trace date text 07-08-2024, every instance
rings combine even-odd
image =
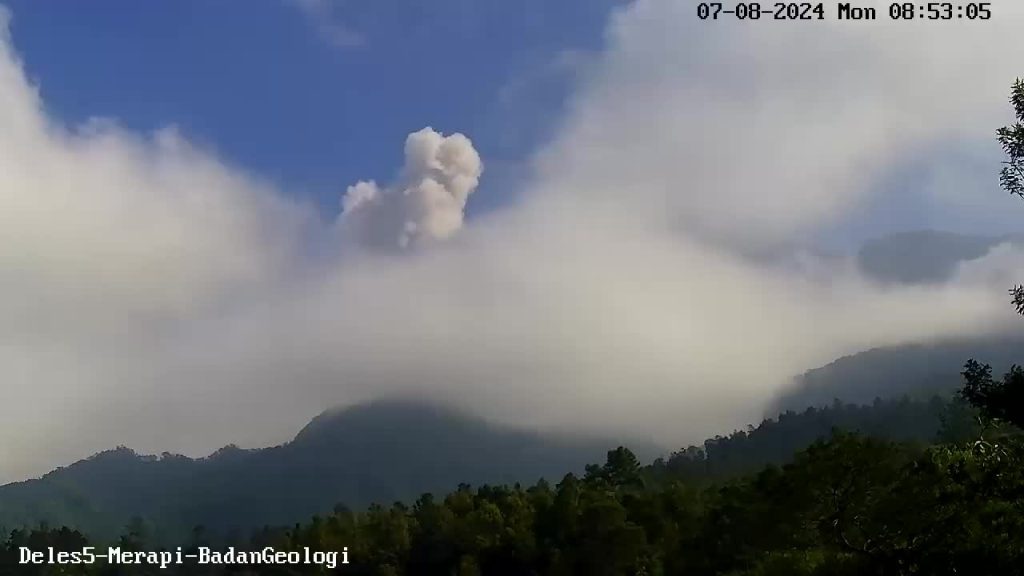
[[[828,14],[824,3],[792,3],[778,2],[770,4],[755,2],[740,2],[735,4],[715,3],[699,3],[697,11],[698,17],[703,20],[716,20],[726,18],[746,20],[824,20]],[[953,3],[949,2],[931,2],[925,3],[903,2],[894,2],[881,15],[887,14],[891,20],[988,20],[992,18],[992,2]],[[837,20],[866,21],[878,20],[880,13],[879,8],[858,6],[851,3],[843,2],[835,5],[832,13]]]

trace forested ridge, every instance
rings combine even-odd
[[[835,398],[852,403],[869,403],[876,397],[896,397],[907,395],[914,399],[927,399],[936,394],[945,396],[953,394],[960,386],[958,373],[964,361],[969,358],[983,358],[998,371],[1006,371],[1013,363],[1021,361],[1020,351],[1024,349],[1024,330],[1018,327],[1000,334],[880,347],[839,358],[823,366],[806,371],[793,379],[792,385],[777,396],[764,416],[769,416],[788,410],[802,410],[808,406],[822,406],[832,403]]]
[[[148,526],[151,543],[173,545],[187,538],[194,526],[202,525],[211,541],[224,542],[242,537],[262,525],[289,525],[329,511],[340,502],[357,511],[375,502],[412,501],[425,491],[441,495],[459,484],[531,484],[541,477],[555,481],[568,472],[583,473],[586,463],[600,460],[613,440],[581,442],[495,427],[460,413],[428,405],[379,403],[323,413],[302,430],[290,444],[262,450],[223,449],[207,458],[193,459],[178,455],[144,456],[125,448],[106,451],[35,480],[0,487],[0,526],[11,528],[36,525],[69,526],[96,540],[114,540],[133,519]],[[957,405],[937,397],[927,402],[909,399],[877,400],[868,406],[835,402],[825,407],[786,412],[755,426],[691,446],[655,464],[688,481],[704,482],[755,472],[767,464],[785,464],[800,450],[838,429],[899,441],[930,442]],[[646,462],[664,451],[628,444]]]
[[[991,380],[991,370],[972,362],[965,370],[966,384],[961,396],[980,406],[980,410],[959,399],[876,401],[872,406],[836,405],[781,415],[757,427],[716,438],[645,465],[626,447],[609,451],[605,462],[553,481],[541,480],[530,485],[460,485],[444,496],[424,495],[415,500],[354,510],[339,503],[333,511],[289,527],[266,527],[226,542],[196,525],[182,547],[295,550],[347,550],[350,563],[336,568],[339,574],[590,574],[601,575],[666,574],[1024,574],[1024,443],[1012,421],[1019,415],[989,412],[984,403],[1022,385],[1019,368],[1002,382]],[[18,548],[75,550],[89,542],[98,546],[117,545],[126,550],[159,550],[151,523],[136,518],[117,540],[91,540],[77,530],[42,526],[12,530],[5,541],[0,574],[313,574],[327,571],[313,566],[172,566],[164,570],[151,566],[18,566]],[[810,445],[776,462],[784,444],[809,439]]]
[[[153,543],[181,543],[198,524],[219,541],[246,535],[263,524],[288,525],[331,510],[338,501],[359,510],[372,503],[414,499],[425,491],[442,493],[464,481],[472,484],[528,482],[583,469],[586,464],[599,458],[615,440],[575,440],[493,425],[461,412],[425,403],[391,401],[372,403],[326,411],[303,428],[291,442],[270,448],[246,450],[230,445],[207,457],[195,459],[175,454],[141,455],[126,447],[105,451],[32,480],[0,487],[0,526],[15,527],[44,523],[78,529],[92,538],[114,540],[135,517],[150,526]],[[645,457],[656,454],[650,449],[640,448]]]

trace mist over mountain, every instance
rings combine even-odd
[[[991,364],[999,374],[1021,360],[1024,349],[1024,332],[995,328],[989,333],[978,336],[926,338],[914,342],[869,348],[857,353],[844,355],[826,364],[811,368],[794,377],[790,386],[780,391],[765,409],[765,416],[788,410],[801,410],[808,406],[825,406],[836,400],[862,404],[871,402],[876,398],[896,398],[905,395],[920,398],[949,393],[961,385],[960,371],[968,358]],[[883,284],[900,285],[939,285],[964,272],[960,267],[987,257],[998,246],[1019,247],[1024,241],[1021,234],[973,235],[937,230],[916,230],[891,234],[866,241],[856,254],[857,269],[869,279]],[[885,324],[885,318],[879,318],[878,323]]]
[[[593,474],[593,466],[620,444],[611,439],[571,440],[492,425],[472,416],[430,404],[389,401],[327,411],[315,418],[287,445],[247,451],[230,445],[205,458],[193,459],[178,455],[145,456],[124,447],[105,451],[37,479],[0,486],[0,529],[59,525],[77,529],[94,539],[109,542],[129,532],[151,544],[179,545],[201,539],[207,542],[242,542],[268,526],[273,534],[313,517],[346,510],[359,511],[371,504],[411,503],[424,493],[442,495],[462,486],[532,484],[542,479],[555,486],[568,474]],[[904,398],[861,405],[834,403],[822,408],[788,411],[755,425],[671,452],[637,441],[624,442],[641,461],[652,461],[651,482],[667,474],[699,485],[753,473],[768,464],[782,465],[813,442],[828,438],[837,429],[895,441],[928,443],[940,430],[953,405],[934,397],[924,401]]]
[[[936,7],[871,0],[858,9],[820,5],[807,25],[730,22],[812,17],[794,2],[773,14],[677,0],[522,2],[290,0],[233,5],[205,2],[67,9],[29,0],[0,0],[0,535],[0,575],[140,576],[149,566],[28,566],[22,555],[95,540],[137,550],[250,542],[258,550],[352,550],[354,575],[819,576],[823,574],[1024,574],[1024,367],[1024,272],[1024,82],[1020,78],[1024,1],[965,6],[961,24],[938,22]],[[311,565],[256,568],[255,574],[321,574],[334,569]],[[180,574],[253,573],[248,566],[183,567]]]
[[[813,26],[731,27],[711,36],[688,2],[654,0],[630,3],[592,22],[599,47],[550,53],[531,70],[496,66],[461,40],[444,46],[422,40],[446,38],[445,26],[423,36],[388,35],[424,61],[363,62],[343,75],[334,67],[349,58],[288,57],[267,41],[269,28],[248,29],[254,48],[271,51],[280,72],[306,69],[305,81],[280,82],[241,61],[257,52],[215,45],[245,34],[232,13],[231,34],[203,33],[214,44],[197,53],[231,56],[209,71],[152,69],[177,95],[146,93],[109,103],[86,99],[75,81],[92,78],[98,58],[40,70],[37,52],[52,47],[52,32],[31,27],[34,2],[1,11],[0,30],[0,361],[7,395],[0,407],[0,483],[33,476],[125,441],[142,451],[204,455],[232,441],[267,447],[294,437],[295,424],[328,406],[396,397],[431,399],[507,424],[593,435],[633,434],[666,442],[693,442],[753,420],[796,373],[873,347],[988,334],[1006,318],[1006,289],[1024,266],[1024,251],[993,248],[986,256],[963,262],[948,281],[924,286],[876,282],[847,259],[828,261],[787,252],[838,230],[943,228],[979,233],[1011,231],[1020,218],[994,176],[1002,159],[991,132],[1007,122],[1006,82],[1021,72],[1012,58],[1024,8],[1006,5],[991,22],[919,37],[836,21]],[[507,119],[512,127],[540,117],[546,134],[509,158],[500,151],[508,132],[489,123],[496,110],[464,105],[489,100],[476,72],[498,73],[489,93],[496,99],[507,79],[532,103],[543,104],[529,85],[536,75],[569,73],[573,80],[557,110]],[[292,95],[319,95],[318,80],[341,77],[364,106],[325,97],[323,107],[271,97],[260,108],[247,106],[265,83]],[[314,142],[299,128],[283,153],[267,153],[257,162],[236,148],[283,142],[278,132],[306,113],[330,138]],[[208,93],[193,81],[250,68],[257,84]],[[203,133],[220,114],[192,117],[193,105],[208,96],[239,115],[222,132]],[[184,39],[168,17],[131,23],[139,37]],[[329,176],[301,169],[278,179],[290,159],[315,159],[319,166],[349,165]],[[79,48],[54,51],[56,60],[82,53],[97,37],[122,42],[129,36],[90,33]],[[181,100],[176,114],[158,105],[142,120],[123,107]],[[407,89],[439,82],[432,69],[457,76],[443,91]],[[107,82],[116,87],[142,78],[111,66]],[[577,12],[543,2],[530,19]],[[147,53],[121,43],[113,55]],[[357,58],[403,52],[370,49]],[[827,58],[806,46],[831,45]],[[479,39],[528,37],[482,33]],[[357,134],[345,117],[365,123]],[[907,278],[931,278],[930,267]],[[34,21],[52,27],[52,13]],[[76,105],[70,118],[62,97]]]
[[[766,415],[786,410],[800,410],[808,406],[821,406],[830,404],[835,400],[863,404],[870,403],[876,398],[892,398],[907,395],[918,398],[926,398],[936,394],[949,394],[962,385],[961,372],[966,361],[973,358],[983,363],[991,364],[997,374],[1002,374],[1014,363],[1021,363],[1024,350],[1024,334],[1017,332],[987,337],[881,347],[842,357],[826,365],[809,370],[795,378],[791,387],[781,393],[766,409]]]
[[[409,501],[426,492],[443,493],[462,483],[532,483],[543,477],[556,481],[569,471],[581,472],[586,463],[600,461],[613,439],[589,440],[560,438],[490,424],[464,413],[430,404],[384,401],[324,412],[309,423],[291,442],[271,448],[246,450],[230,445],[207,457],[194,459],[178,455],[146,456],[124,447],[100,453],[37,479],[0,486],[0,527],[47,524],[72,526],[99,537],[115,537],[136,517],[154,529],[157,541],[183,542],[195,525],[202,525],[213,538],[242,534],[265,525],[288,525],[331,510],[339,503],[357,510],[375,502]],[[640,445],[640,453],[652,457],[656,448]]]

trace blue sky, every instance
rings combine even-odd
[[[113,117],[130,129],[145,132],[170,124],[178,125],[188,138],[213,149],[229,162],[271,180],[288,193],[308,197],[319,205],[326,220],[334,216],[345,188],[361,179],[389,181],[400,163],[400,144],[408,133],[429,125],[444,133],[463,132],[471,138],[487,165],[481,187],[468,204],[469,215],[498,206],[513,196],[523,178],[525,157],[557,129],[564,105],[586,63],[602,50],[608,14],[625,0],[519,0],[442,0],[428,4],[386,0],[266,0],[245,3],[221,0],[138,1],[115,0],[99,3],[68,3],[4,0],[14,17],[11,33],[30,78],[39,85],[50,116],[73,125],[94,116]],[[909,227],[938,227],[970,232],[985,232],[991,209],[960,205],[928,206],[915,191],[928,176],[928,166],[908,162],[877,186],[889,192],[861,210],[864,214],[822,242],[855,247],[861,239]],[[992,180],[986,163],[972,173],[978,181]],[[978,145],[991,157],[999,153],[991,139]],[[941,154],[964,156],[965,152],[948,149]],[[346,35],[341,43],[332,34],[340,30]],[[992,184],[978,194],[992,195]]]
[[[38,84],[50,115],[72,125],[94,116],[113,117],[130,129],[145,131],[176,123],[189,138],[214,148],[224,159],[267,178],[289,191],[316,199],[329,217],[346,186],[360,179],[388,180],[402,160],[397,153],[406,134],[428,125],[446,133],[461,131],[470,136],[486,162],[487,174],[470,210],[496,205],[515,187],[524,157],[556,127],[562,105],[573,84],[577,63],[601,48],[604,25],[617,0],[518,1],[460,0],[414,3],[391,0],[270,0],[243,3],[218,0],[153,1],[118,0],[100,3],[66,3],[8,0],[14,43],[32,80]],[[350,31],[356,42],[341,47],[326,33],[335,28]]]

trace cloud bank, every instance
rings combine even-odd
[[[425,129],[411,134],[394,184],[339,184],[340,221],[323,226],[312,210],[168,128],[152,135],[132,134],[106,119],[67,129],[48,117],[37,90],[27,81],[8,36],[0,41],[0,363],[6,396],[0,407],[0,481],[22,478],[117,444],[200,455],[232,441],[255,447],[285,440],[324,407],[385,396],[427,396],[468,407],[496,420],[571,431],[629,433],[680,445],[755,419],[768,399],[797,372],[868,347],[1004,329],[1013,322],[1004,290],[1024,267],[1021,253],[1007,245],[961,267],[951,281],[937,286],[880,286],[860,276],[852,259],[820,260],[801,250],[861,213],[863,205],[906,193],[880,185],[909,158],[951,181],[962,181],[956,161],[927,162],[936,146],[962,145],[991,160],[994,176],[974,189],[913,190],[923,203],[991,205],[994,223],[1018,208],[994,186],[999,157],[991,133],[1010,119],[1004,96],[1020,65],[1013,61],[1024,5],[1000,2],[992,22],[750,23],[698,21],[691,5],[669,0],[641,0],[616,13],[607,26],[607,50],[581,85],[555,138],[536,153],[530,187],[509,207],[466,221],[463,209],[481,177],[483,164],[468,138]]]

